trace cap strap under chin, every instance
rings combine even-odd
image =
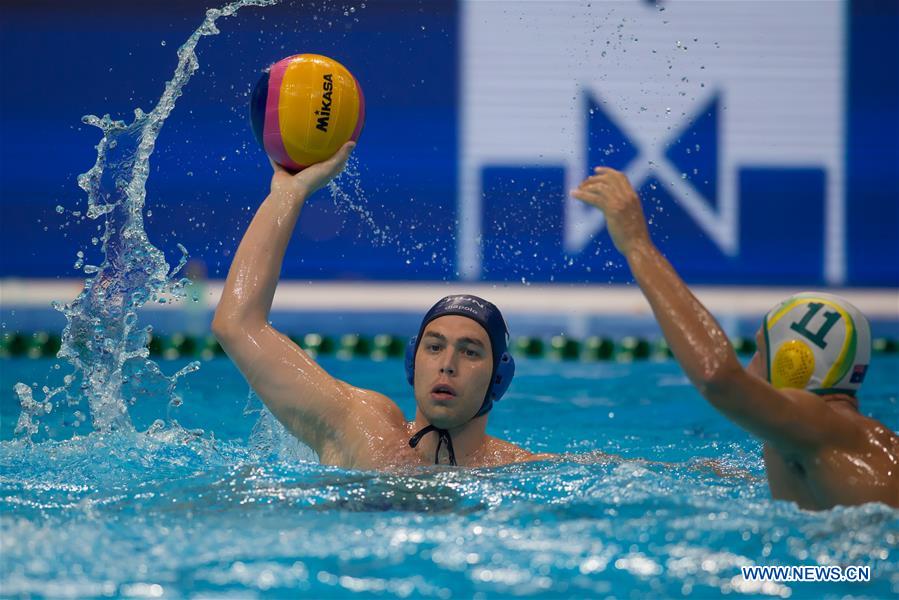
[[[439,464],[439,454],[442,444],[446,443],[449,455],[450,465],[457,466],[452,440],[448,430],[439,428],[433,425],[428,425],[420,430],[411,437],[408,444],[413,448],[417,447],[423,436],[433,431],[439,432],[439,439],[435,455],[435,464]]]

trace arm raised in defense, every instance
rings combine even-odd
[[[805,390],[777,390],[766,381],[747,372],[740,363],[729,340],[715,319],[691,292],[667,260],[651,241],[639,199],[626,177],[613,169],[598,167],[571,195],[602,210],[615,246],[627,260],[630,270],[648,301],[674,355],[690,380],[708,401],[726,416],[751,433],[783,449],[796,450],[811,450],[823,443],[833,443],[836,437],[851,435],[830,410],[824,410],[824,400]]]

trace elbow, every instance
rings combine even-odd
[[[215,314],[211,324],[211,331],[214,337],[224,346],[227,341],[234,338],[237,334],[237,327],[234,319],[228,317],[217,311]]]
[[[747,375],[741,364],[734,357],[704,371],[695,383],[701,394],[713,404],[715,404],[715,398],[726,396],[738,383],[741,379]]]
[[[249,337],[253,337],[258,331],[264,327],[265,323],[256,319],[224,313],[217,311],[211,323],[211,331],[222,347],[226,349]]]

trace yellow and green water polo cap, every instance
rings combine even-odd
[[[871,349],[870,327],[867,319],[854,305],[839,296],[817,292],[803,292],[786,299],[766,315],[763,324],[766,346],[766,358],[769,382],[777,388],[799,388],[821,394],[834,393],[855,394],[863,381],[870,361]]]

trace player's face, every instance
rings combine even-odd
[[[491,343],[485,330],[476,322],[463,316],[447,315],[436,319],[429,323],[423,333],[415,358],[414,390],[418,406],[431,424],[446,429],[463,425],[472,418],[480,408],[486,395],[492,374],[493,365]]]

